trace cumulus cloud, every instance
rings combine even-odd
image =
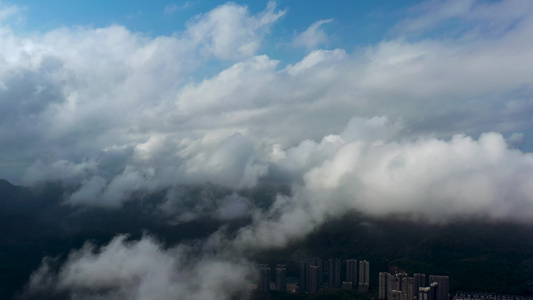
[[[198,49],[201,53],[209,53],[220,59],[235,59],[252,56],[258,49],[262,38],[268,31],[268,26],[276,21],[285,14],[286,11],[276,11],[276,6],[275,2],[269,2],[265,11],[256,16],[250,17],[246,7],[229,3],[218,7],[201,17],[195,22],[189,24],[186,34],[186,38],[193,44],[197,45]]]
[[[150,38],[117,25],[104,28],[62,28],[27,38],[20,38],[6,26],[0,33],[0,58],[4,66],[0,72],[0,104],[1,177],[30,184],[50,180],[77,182],[80,188],[66,198],[68,203],[119,207],[130,195],[143,190],[149,192],[178,185],[211,183],[237,189],[249,188],[280,170],[290,170],[289,182],[303,182],[306,169],[289,169],[300,164],[299,159],[288,160],[283,157],[294,155],[288,149],[300,144],[310,146],[332,133],[338,135],[354,115],[367,119],[386,115],[404,129],[393,134],[400,138],[412,138],[434,134],[437,138],[448,139],[458,133],[476,136],[484,132],[500,132],[505,135],[526,131],[531,125],[530,76],[533,45],[528,37],[533,24],[531,18],[521,10],[508,9],[505,20],[494,20],[501,24],[514,19],[514,28],[494,35],[474,35],[460,39],[425,39],[409,41],[398,37],[350,53],[342,49],[312,51],[299,61],[280,67],[282,63],[265,55],[255,55],[262,40],[276,21],[287,13],[270,2],[264,11],[252,15],[245,6],[225,4],[190,20],[185,31],[173,35]],[[198,81],[187,79],[199,66],[214,59],[238,60],[214,76]],[[484,3],[486,16],[496,8]],[[417,16],[432,15],[432,10],[422,10]],[[478,23],[485,24],[489,18],[479,17]],[[318,29],[325,21],[314,23]]]
[[[412,139],[398,139],[396,133],[402,128],[401,124],[393,123],[382,117],[365,120],[354,118],[340,135],[327,135],[319,142],[305,141],[294,147],[287,149],[279,163],[295,174],[303,174],[303,183],[294,185],[294,195],[290,197],[280,195],[268,211],[256,215],[252,225],[242,229],[235,243],[243,247],[283,247],[289,240],[301,238],[329,218],[339,217],[347,211],[354,210],[376,216],[385,216],[389,214],[402,214],[410,218],[423,219],[429,222],[446,222],[457,217],[479,217],[491,219],[510,219],[527,223],[533,214],[533,201],[531,184],[533,180],[533,155],[510,149],[502,135],[494,132],[482,134],[477,140],[461,134],[444,140],[429,136]]]
[[[65,204],[117,208],[139,193],[163,192],[165,196],[156,209],[182,222],[208,216],[223,222],[250,217],[251,224],[240,229],[233,240],[227,240],[220,231],[198,245],[163,246],[148,235],[135,242],[119,235],[103,248],[89,244],[71,254],[56,273],[49,258],[29,281],[29,295],[50,292],[86,299],[110,298],[167,299],[179,295],[188,299],[229,299],[239,293],[254,273],[247,262],[235,259],[256,248],[282,247],[293,239],[302,238],[322,223],[353,209],[376,216],[399,214],[432,222],[446,222],[458,217],[479,217],[529,222],[533,214],[533,156],[520,150],[531,126],[533,110],[531,72],[533,68],[533,15],[527,2],[433,1],[415,8],[410,16],[396,27],[397,36],[353,51],[317,49],[328,39],[321,27],[332,20],[318,21],[294,39],[296,44],[313,50],[299,61],[288,62],[261,54],[261,45],[274,24],[287,13],[270,2],[264,11],[252,15],[247,7],[228,2],[190,20],[183,32],[151,38],[118,25],[102,28],[62,28],[22,38],[7,26],[0,27],[0,177],[32,184],[50,180],[67,182],[74,191],[65,196]],[[291,187],[291,193],[277,195],[270,207],[260,207],[241,192],[255,187],[262,181],[282,182]],[[203,65],[222,61],[227,68],[197,80],[194,72]],[[198,197],[191,197],[191,188],[199,188]],[[447,32],[450,19],[459,23]]]
[[[167,188],[178,187],[185,185],[211,184],[234,189],[244,189],[254,187],[261,178],[268,175],[269,167],[268,163],[259,156],[251,140],[239,133],[235,133],[221,140],[219,135],[214,142],[206,138],[189,142],[183,141],[181,145],[177,145],[168,141],[161,142],[151,139],[145,143],[137,145],[133,152],[130,162],[124,166],[122,172],[111,176],[100,175],[96,172],[92,172],[93,176],[81,181],[78,189],[66,199],[67,203],[75,205],[82,204],[109,207],[119,207],[136,192],[150,193]],[[40,162],[29,171],[35,170],[44,172],[57,165],[62,166],[68,162],[53,163],[50,167],[45,167]],[[70,176],[83,166],[69,166]],[[58,172],[57,179],[61,179],[65,182],[75,182],[74,178],[64,179]],[[43,174],[37,173],[27,177],[33,179]]]
[[[148,235],[137,241],[128,241],[126,236],[117,236],[107,245],[98,249],[90,243],[71,254],[56,274],[52,270],[49,259],[30,278],[28,296],[46,293],[66,293],[82,299],[96,295],[104,298],[153,299],[166,298],[185,293],[189,299],[227,299],[237,294],[248,292],[253,285],[254,271],[249,262],[234,259],[251,250],[285,246],[289,241],[302,238],[329,218],[338,217],[353,209],[375,216],[401,213],[408,217],[423,218],[429,222],[444,222],[457,217],[482,217],[492,219],[509,219],[528,222],[533,214],[532,182],[533,178],[533,156],[510,148],[500,133],[484,133],[477,140],[461,134],[445,140],[430,136],[408,139],[397,137],[405,126],[400,122],[391,122],[384,116],[369,119],[353,118],[339,134],[326,135],[320,142],[306,141],[285,150],[279,162],[292,174],[300,174],[304,181],[293,184],[293,195],[278,195],[276,201],[266,210],[255,209],[246,198],[233,194],[220,198],[207,198],[198,204],[202,208],[211,206],[210,214],[222,220],[226,220],[251,215],[253,219],[251,225],[241,228],[233,240],[226,239],[222,231],[214,233],[206,242],[192,246],[183,244],[167,250]],[[232,276],[225,278],[222,285],[218,279],[228,272],[232,268]]]
[[[175,186],[167,190],[164,199],[157,207],[158,211],[169,217],[172,224],[178,224],[191,221],[200,218],[211,218],[225,222],[238,219],[250,218],[254,213],[256,208],[251,200],[244,193],[237,193],[233,190],[215,185],[203,185],[191,186],[186,185],[182,186]]]
[[[129,241],[127,236],[119,235],[101,248],[87,242],[81,249],[72,252],[56,273],[51,266],[55,261],[46,258],[39,269],[33,273],[23,298],[40,297],[52,297],[65,294],[70,299],[145,299],[149,300],[178,298],[183,299],[234,299],[233,297],[244,298],[250,291],[250,287],[256,275],[252,264],[236,256],[222,253],[212,254],[198,254],[196,246],[182,245],[167,249],[151,236],[145,236],[138,240]]]
[[[231,187],[240,188],[254,186],[259,178],[267,173],[267,166],[263,163],[257,160],[252,142],[239,133],[237,133],[229,137],[219,144],[213,149],[207,153],[203,152],[198,153],[187,162],[187,173],[193,176],[200,176],[207,179],[211,182]]]
[[[224,59],[245,58],[255,53],[268,29],[285,12],[277,10],[272,2],[266,10],[251,16],[246,7],[231,4],[223,5],[190,21],[185,31],[172,36],[162,36],[151,39],[117,25],[104,28],[62,28],[28,38],[19,37],[8,27],[3,27],[0,33],[0,60],[3,66],[0,76],[1,115],[0,134],[3,156],[4,172],[2,176],[17,182],[24,177],[26,183],[32,184],[40,180],[34,173],[35,167],[27,168],[36,164],[54,166],[68,160],[68,164],[77,165],[88,159],[96,161],[102,168],[101,159],[111,163],[106,157],[113,156],[124,162],[122,169],[128,164],[127,158],[137,147],[152,139],[152,134],[157,132],[171,143],[180,143],[184,137],[199,138],[186,132],[167,137],[168,132],[176,132],[182,125],[172,112],[173,100],[177,88],[183,83],[187,76],[204,62],[215,58]],[[97,174],[109,181],[113,180],[106,174]],[[24,163],[27,170],[24,174],[19,171]],[[53,181],[57,175],[51,175]]]
[[[248,199],[245,198],[236,194],[232,194],[223,198],[215,213],[216,217],[222,220],[229,220],[244,217],[249,215],[251,210],[252,206]]]
[[[525,138],[523,133],[516,133],[517,132],[514,133],[506,139],[506,141],[509,146],[509,147],[514,148],[520,149],[523,145],[525,141]]]

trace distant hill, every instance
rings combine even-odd
[[[255,253],[253,259],[263,263],[285,263],[289,266],[287,276],[298,277],[298,261],[310,256],[365,259],[370,261],[372,291],[377,291],[378,272],[388,271],[390,267],[397,267],[410,273],[417,272],[450,275],[450,290],[484,291],[517,294],[533,294],[533,286],[529,285],[533,279],[533,226],[506,222],[485,222],[478,220],[458,220],[445,225],[429,225],[423,222],[407,221],[399,217],[374,218],[350,211],[341,219],[331,220],[318,228],[305,239],[295,242],[283,249]],[[15,186],[4,180],[0,180],[0,299],[11,299],[16,291],[20,291],[32,272],[36,270],[44,256],[65,258],[71,249],[78,248],[88,239],[100,244],[105,243],[118,233],[129,233],[134,238],[139,237],[145,231],[151,232],[169,246],[184,240],[206,237],[224,224],[234,231],[249,223],[250,219],[239,219],[228,223],[205,217],[171,226],[168,219],[156,214],[154,207],[163,200],[164,191],[150,195],[139,195],[127,202],[123,209],[115,210],[72,207],[62,204],[66,188],[59,184],[47,184],[32,188]],[[269,206],[278,190],[288,194],[287,188],[266,184],[242,193],[264,208]],[[216,189],[217,193],[223,195],[233,192],[215,187],[206,187]]]
[[[168,245],[172,245],[187,240],[204,238],[216,231],[224,224],[230,232],[250,222],[250,219],[237,219],[229,221],[222,221],[204,216],[200,216],[195,220],[172,225],[172,216],[166,216],[157,211],[157,207],[164,199],[165,191],[148,195],[137,195],[125,203],[124,207],[117,209],[82,207],[74,207],[64,204],[64,194],[73,187],[63,186],[59,183],[49,183],[33,187],[15,186],[4,180],[0,180],[0,299],[10,299],[16,291],[20,291],[31,275],[39,266],[43,257],[48,256],[64,259],[72,249],[80,248],[84,242],[89,240],[97,244],[105,244],[116,235],[126,233],[133,239],[138,238],[146,231],[157,236],[159,240]],[[281,187],[264,184],[254,189],[241,191],[241,195],[254,199],[258,206],[268,207],[279,190],[287,191],[286,187]],[[233,193],[233,191],[215,186],[187,187],[189,197],[202,197],[201,192],[207,189],[221,197]]]
[[[331,220],[316,230],[304,240],[281,250],[264,252],[256,255],[256,259],[263,262],[288,264],[288,276],[298,276],[298,261],[303,258],[316,256],[325,259],[330,257],[364,259],[370,261],[371,289],[377,293],[378,283],[378,273],[396,268],[410,273],[419,272],[429,275],[434,274],[450,275],[450,292],[458,290],[479,291],[527,295],[533,295],[533,226],[507,222],[489,222],[477,220],[459,220],[443,225],[433,225],[396,218],[373,218],[353,212],[338,220]]]

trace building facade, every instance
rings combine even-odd
[[[345,261],[346,267],[346,282],[351,282],[352,284],[352,288],[354,288],[358,283],[358,264],[357,260],[353,259],[349,259]]]
[[[389,297],[387,297],[388,289],[387,287],[388,277],[390,274],[386,272],[380,272],[379,275],[379,289],[378,296],[380,300],[385,300]]]
[[[422,273],[414,273],[413,276],[414,281],[413,285],[414,297],[415,300],[418,300],[418,296],[419,288],[421,287],[425,287],[426,285],[426,275]]]
[[[309,290],[308,290],[310,294],[314,294],[318,293],[319,289],[319,287],[318,274],[320,270],[318,266],[315,266],[313,265],[309,267]]]
[[[415,278],[406,276],[402,278],[401,290],[406,293],[406,299],[409,300],[413,300],[415,292],[414,289],[414,279]]]
[[[364,293],[368,292],[369,288],[369,262],[365,260],[359,262],[359,291]]]
[[[267,265],[261,264],[263,265],[259,265],[259,277],[258,290],[262,291],[267,292],[270,290],[271,275],[271,270],[269,266]]]
[[[336,258],[330,258],[328,261],[328,287],[333,288],[337,288],[341,287],[341,263],[340,259]]]
[[[309,273],[309,265],[308,261],[300,261],[300,265],[299,282],[299,291],[302,292],[306,292],[308,291]]]
[[[449,298],[449,276],[437,275],[429,275],[429,282],[430,284],[435,283],[437,283],[438,287],[438,291],[437,295],[436,300],[448,300]]]
[[[287,291],[286,269],[286,265],[284,265],[278,264],[276,268],[276,290],[284,292]]]

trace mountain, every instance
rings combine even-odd
[[[411,273],[442,274],[450,276],[450,291],[467,290],[529,295],[533,294],[533,225],[510,222],[491,222],[478,219],[460,219],[444,224],[435,224],[425,221],[416,221],[402,216],[374,217],[366,216],[356,212],[347,212],[343,218],[330,220],[318,228],[304,239],[293,242],[283,249],[272,249],[250,254],[253,260],[263,263],[284,263],[288,265],[287,277],[298,277],[298,263],[301,259],[316,256],[326,259],[330,257],[364,259],[370,261],[371,279],[371,290],[376,293],[378,273],[396,268]],[[137,195],[120,209],[74,207],[63,204],[64,194],[70,188],[54,182],[31,188],[15,186],[4,180],[0,181],[0,299],[10,299],[16,293],[21,291],[33,271],[37,269],[43,257],[48,256],[64,259],[72,249],[77,249],[89,240],[99,245],[106,243],[116,234],[128,232],[133,240],[146,232],[153,234],[167,245],[173,245],[182,241],[205,238],[224,225],[233,233],[250,222],[247,218],[223,221],[203,215],[186,222],[172,223],[172,218],[163,216],[157,209],[165,195],[165,191],[149,195]],[[289,192],[285,187],[266,185],[241,193],[260,206],[268,207],[278,191]],[[223,196],[233,192],[215,187],[206,187]],[[197,191],[191,191],[189,195],[194,198]]]
[[[381,218],[373,218],[352,212],[346,214],[342,219],[331,220],[316,230],[305,239],[281,250],[264,252],[256,255],[257,260],[270,263],[288,263],[288,276],[298,276],[298,263],[300,259],[317,256],[323,258],[336,257],[344,259],[351,258],[370,261],[371,290],[377,293],[378,283],[378,273],[402,269],[411,275],[416,272],[439,275],[450,275],[450,293],[458,290],[479,291],[525,295],[533,295],[533,225],[527,224],[461,219],[445,224],[432,224],[425,222],[419,222],[397,217]]]

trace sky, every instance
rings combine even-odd
[[[170,35],[178,31],[184,30],[187,21],[220,5],[220,1],[191,1],[171,2],[158,0],[154,1],[133,1],[119,0],[111,2],[98,0],[87,3],[83,2],[22,0],[15,3],[24,11],[24,19],[23,30],[47,31],[62,26],[86,26],[103,27],[115,24],[120,24],[135,32],[142,32],[154,37],[158,35]],[[417,1],[398,1],[365,2],[356,4],[348,1],[341,1],[325,5],[320,1],[281,1],[277,2],[278,7],[290,11],[291,17],[278,21],[278,28],[273,28],[277,39],[290,38],[294,31],[302,31],[317,20],[334,18],[337,24],[331,24],[336,30],[335,34],[340,35],[351,34],[353,38],[336,41],[350,44],[374,42],[378,42],[388,30]],[[264,1],[232,1],[232,3],[247,7],[251,13],[257,13],[263,10],[268,2]],[[358,38],[354,39],[354,33]]]
[[[221,4],[210,1],[169,2],[165,1],[34,1],[0,2],[0,176],[16,184],[31,185],[52,181],[75,187],[64,199],[64,205],[120,209],[135,193],[168,190],[166,212],[191,219],[196,214],[183,210],[179,191],[183,186],[213,184],[237,191],[252,188],[262,181],[276,182],[291,186],[292,196],[280,195],[269,209],[261,210],[239,195],[217,200],[212,213],[219,217],[252,216],[253,222],[230,240],[215,234],[204,247],[246,252],[250,248],[284,247],[291,239],[301,238],[328,219],[355,209],[371,215],[405,214],[443,223],[460,215],[528,222],[533,216],[533,118],[533,2],[522,0],[498,1],[335,1],[230,2]],[[33,278],[36,287],[44,281],[65,289],[103,288],[97,270],[86,266],[111,259],[115,252],[131,257],[145,252],[150,259],[178,261],[192,247],[180,244],[176,249],[162,249],[155,237],[148,236],[132,244],[119,236],[97,252],[85,247],[74,254],[59,274],[50,275],[45,263]],[[144,293],[156,286],[131,291],[125,286],[148,274],[140,267],[120,280],[114,296],[137,292],[129,298],[149,299]],[[250,272],[247,263],[225,261],[225,250],[204,258],[215,264],[233,263],[244,273]],[[178,279],[167,296],[192,286]],[[182,267],[197,272],[205,260]],[[190,292],[192,299],[210,299],[206,296]],[[88,288],[85,276],[95,279]]]

